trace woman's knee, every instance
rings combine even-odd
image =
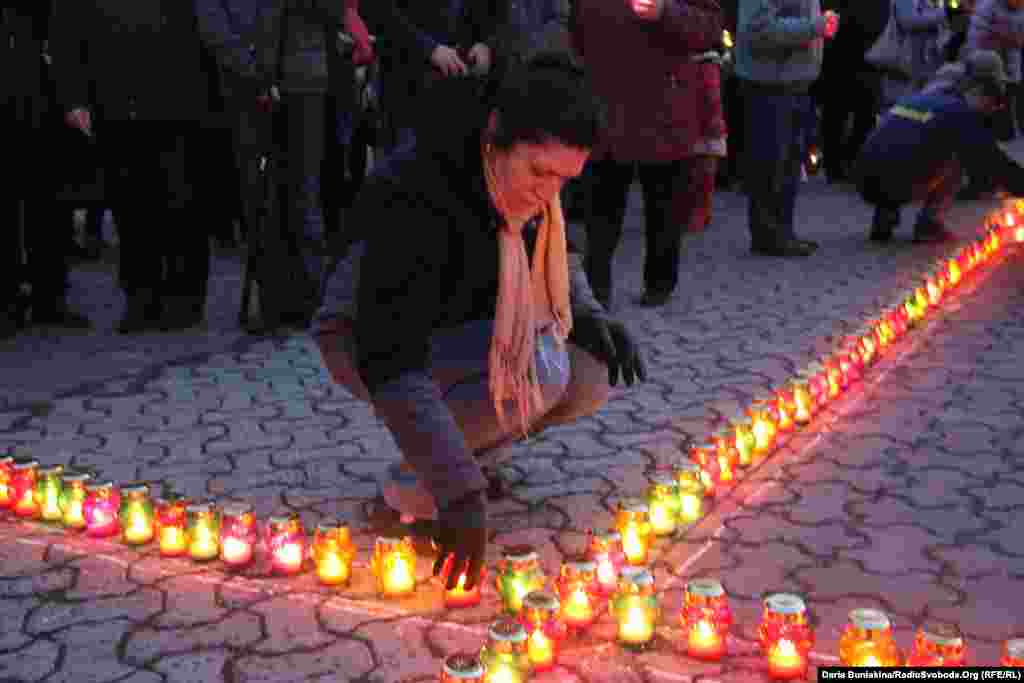
[[[588,352],[579,347],[569,344],[570,380],[560,400],[543,419],[542,428],[569,422],[594,414],[607,403],[610,393],[607,366]]]

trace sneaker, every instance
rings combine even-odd
[[[400,464],[389,465],[386,479],[381,484],[381,494],[387,506],[400,514],[400,522],[407,525],[419,520],[437,520],[437,514],[436,505],[432,495],[421,482],[415,473],[403,471]]]
[[[876,242],[887,242],[892,238],[895,228],[899,226],[900,220],[900,213],[899,209],[876,207],[872,223],[869,239]]]

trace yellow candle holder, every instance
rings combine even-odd
[[[561,605],[557,595],[546,591],[535,591],[528,594],[523,601],[523,609],[520,616],[520,622],[528,634],[527,651],[532,672],[551,670],[557,659],[559,644],[568,635],[568,631],[561,618]]]
[[[377,537],[371,564],[371,568],[376,580],[377,589],[381,596],[388,598],[404,597],[414,593],[416,585],[416,554],[411,538]]]
[[[317,575],[321,583],[328,585],[344,585],[351,579],[352,563],[356,554],[356,548],[352,540],[350,527],[338,521],[333,521],[328,523],[321,523],[316,530],[313,542],[312,553]]]
[[[14,496],[11,482],[12,468],[15,461],[14,456],[4,455],[0,457],[0,509],[6,509],[12,507],[14,500]]]
[[[220,555],[220,517],[217,510],[212,504],[204,503],[197,503],[187,506],[186,511],[187,525],[186,529],[188,553],[193,560],[203,562],[215,559]]]
[[[654,577],[645,567],[627,567],[623,569],[618,590],[610,603],[610,612],[618,623],[617,636],[618,642],[627,649],[645,650],[653,640],[660,613],[656,595]]]
[[[62,476],[65,469],[61,464],[38,469],[37,481],[35,491],[36,502],[39,509],[39,515],[42,520],[48,522],[60,522],[63,516],[60,506],[60,499],[62,488]]]
[[[897,667],[901,665],[901,654],[893,638],[890,620],[884,612],[871,609],[856,609],[850,612],[849,621],[840,640],[839,653],[841,664],[847,667]]]
[[[738,464],[741,467],[748,467],[754,464],[754,460],[756,455],[756,440],[753,431],[753,426],[751,420],[744,415],[740,415],[733,418],[730,422],[730,429],[732,430],[735,440],[735,447],[739,455]]]
[[[230,503],[222,506],[221,515],[221,529],[220,560],[230,567],[242,567],[248,565],[254,558],[259,536],[257,523],[252,505],[245,503]]]
[[[508,614],[518,615],[521,610],[525,596],[534,591],[543,590],[548,580],[541,567],[539,556],[533,547],[528,545],[520,545],[506,548],[498,565],[498,572],[495,578],[496,589],[501,597],[504,611]]]
[[[653,533],[658,536],[667,536],[675,533],[681,507],[678,484],[672,474],[659,472],[649,477],[649,487],[647,493],[647,502],[651,527]]]
[[[162,498],[155,501],[156,519],[156,529],[160,555],[164,557],[176,557],[184,555],[188,552],[187,516],[187,509],[190,503],[187,499]]]
[[[680,615],[680,621],[686,640],[688,655],[698,659],[717,661],[725,654],[727,647],[727,636],[732,623],[732,614],[724,589],[719,581],[712,579],[694,579],[687,584],[683,608]]]
[[[38,477],[39,463],[34,460],[16,460],[11,467],[11,487],[13,491],[13,508],[16,516],[26,519],[37,519],[40,514],[40,508],[35,495],[35,490]]]
[[[86,496],[86,485],[92,478],[92,474],[85,472],[65,472],[62,476],[61,492],[59,504],[61,511],[61,520],[65,528],[75,530],[83,530],[87,527],[83,508]]]
[[[620,501],[616,515],[615,525],[622,537],[623,551],[629,565],[638,566],[647,565],[653,531],[649,517],[649,507],[644,501],[635,499],[627,499]]]
[[[807,424],[812,420],[815,409],[814,401],[810,391],[809,382],[806,377],[800,376],[790,381],[790,391],[793,398],[793,419],[795,423],[802,426]]]
[[[1024,668],[1024,638],[1012,639],[1005,642],[1000,665],[1004,667],[1019,668]]]
[[[590,560],[581,559],[564,563],[561,568],[557,586],[561,606],[562,620],[570,629],[581,630],[590,626],[596,618],[600,607],[600,589],[597,576],[597,562]]]
[[[704,489],[702,485],[698,483],[688,482],[684,485],[679,485],[679,495],[680,507],[678,519],[681,526],[688,527],[694,524],[700,520],[703,514],[704,504]]]
[[[921,627],[915,636],[913,650],[907,661],[907,667],[962,667],[967,665],[967,649],[961,631],[956,625],[938,622],[928,622]]]
[[[722,482],[722,472],[719,467],[718,444],[712,440],[691,447],[690,456],[691,465],[698,470],[699,479],[707,494],[711,496],[716,496],[731,482],[732,476],[731,470],[728,474],[730,482]],[[682,476],[690,476],[688,472]],[[677,482],[680,477],[677,473]]]
[[[778,402],[776,397],[760,397],[755,399],[748,410],[748,415],[751,421],[754,444],[755,455],[760,456],[767,455],[773,449],[778,430],[778,413],[777,408]]]
[[[439,683],[484,683],[485,670],[477,654],[470,653],[459,653],[449,656],[444,660]]]
[[[150,489],[148,485],[140,483],[122,486],[121,496],[120,518],[122,541],[130,545],[141,545],[149,542],[154,538],[155,532],[154,507],[150,495]]]
[[[528,635],[526,630],[518,620],[512,617],[503,617],[495,621],[489,628],[487,641],[481,650],[479,658],[485,672],[484,683],[527,683],[531,672],[531,666],[528,649]]]
[[[827,382],[827,395],[830,400],[838,397],[846,386],[841,368],[835,360],[831,358],[825,358],[820,361],[820,365],[824,368],[824,371]]]

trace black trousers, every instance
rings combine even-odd
[[[687,226],[676,220],[673,201],[675,193],[689,191],[684,185],[690,176],[691,158],[667,163],[625,163],[609,160],[592,161],[587,170],[590,198],[586,220],[587,246],[585,264],[588,279],[598,299],[607,306],[612,292],[612,260],[622,235],[629,190],[634,178],[638,178],[641,185],[644,203],[646,252],[643,273],[645,287],[648,292],[661,293],[673,291],[678,281],[679,269],[679,255],[683,231]]]
[[[141,290],[150,290],[157,296],[193,297],[200,304],[205,301],[210,265],[209,231],[201,210],[201,196],[196,187],[204,157],[201,145],[202,137],[197,124],[162,122],[115,121],[101,123],[97,128],[97,138],[104,165],[108,202],[117,222],[120,245],[119,279],[121,288],[129,295]]]
[[[847,75],[838,74],[834,71],[823,80],[820,92],[822,107],[822,134],[824,161],[826,173],[830,178],[843,176],[847,166],[856,159],[861,147],[875,126],[877,114],[882,104],[881,77],[877,72],[864,71]],[[851,115],[853,120],[847,136]]]

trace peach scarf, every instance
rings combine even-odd
[[[539,332],[552,325],[557,340],[564,344],[572,327],[570,303],[567,248],[564,218],[558,194],[543,208],[531,267],[521,232],[529,217],[509,216],[485,147],[483,154],[486,184],[495,206],[505,221],[498,234],[499,254],[499,281],[494,330],[489,357],[490,393],[500,422],[507,430],[504,401],[515,401],[524,438],[528,434],[529,416],[541,408],[542,402],[535,361],[536,336]]]

